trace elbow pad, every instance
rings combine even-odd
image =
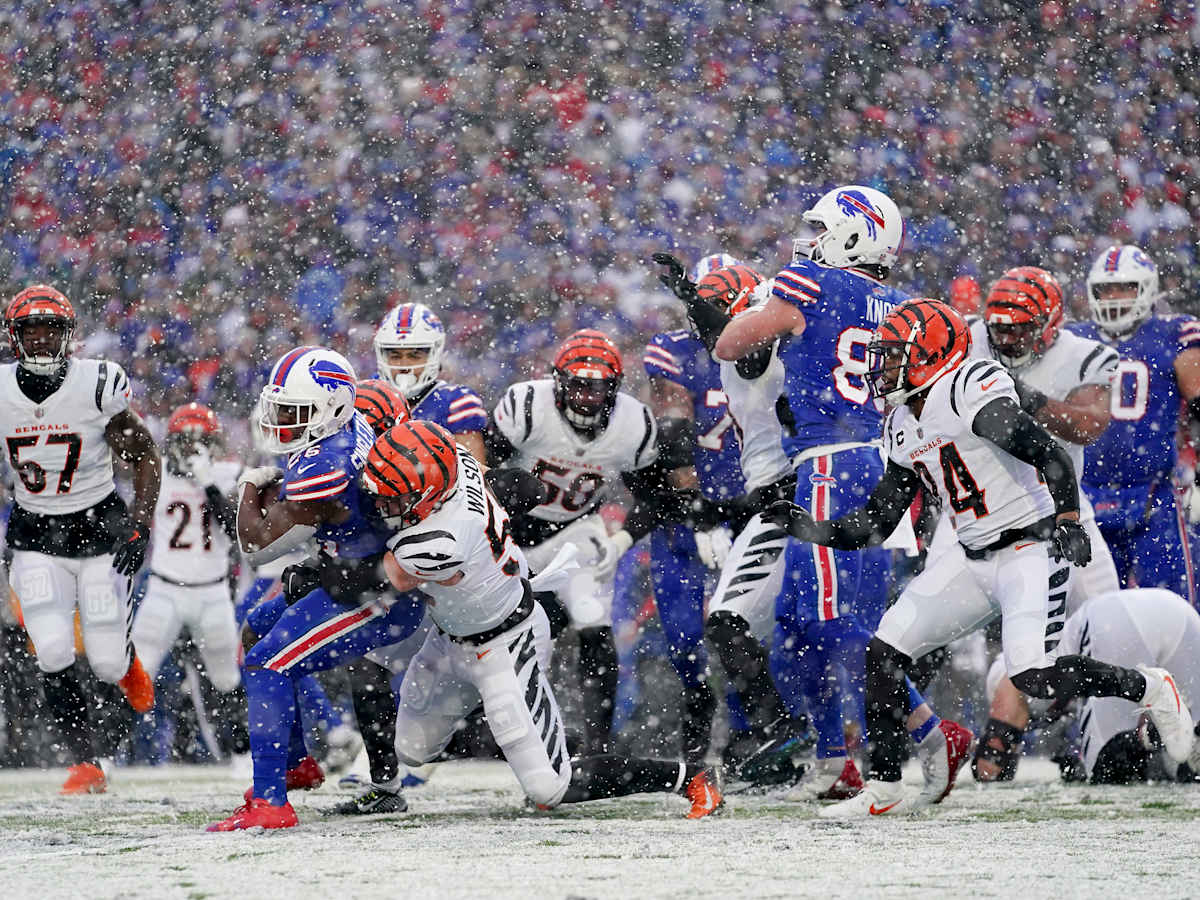
[[[548,498],[548,492],[545,485],[537,477],[522,469],[512,468],[494,468],[488,470],[484,477],[488,488],[506,511],[512,514],[525,513],[545,503]]]

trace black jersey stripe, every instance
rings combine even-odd
[[[652,438],[654,433],[654,420],[648,408],[643,406],[643,412],[645,424],[645,432],[642,440],[635,455],[635,463],[639,463],[643,453],[646,449]]]
[[[533,427],[533,408],[535,389],[531,384],[527,389],[523,404],[525,423],[523,442],[529,440]]]
[[[103,412],[103,396],[108,378],[108,363],[102,360],[99,365],[99,374],[96,386],[95,395],[95,404],[98,411]]]
[[[1086,377],[1093,361],[1103,354],[1106,356],[1095,368],[1098,370],[1111,363],[1115,363],[1119,358],[1117,354],[1109,348],[1102,345],[1097,345],[1089,355],[1084,360],[1080,367],[1080,371],[1079,376],[1081,381]]]
[[[431,531],[408,535],[400,538],[394,542],[397,548],[411,544],[420,543],[436,539],[443,539],[454,540],[454,536],[449,532],[442,530],[431,530]]]

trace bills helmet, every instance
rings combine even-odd
[[[383,319],[373,339],[373,345],[380,377],[389,382],[412,401],[439,376],[446,335],[442,322],[426,305],[419,303],[405,303],[391,310]]]
[[[1110,246],[1095,259],[1087,278],[1087,297],[1093,318],[1104,331],[1116,338],[1131,332],[1149,317],[1160,294],[1158,270],[1154,262],[1144,251],[1134,245]]]
[[[339,353],[320,347],[306,346],[296,348],[283,355],[271,370],[269,379],[260,396],[257,420],[264,450],[273,453],[293,453],[311,446],[338,431],[350,421],[355,410],[356,378],[350,362]]]
[[[813,239],[797,239],[794,245],[794,257],[805,257],[831,267],[844,268],[873,265],[889,269],[895,265],[904,239],[904,224],[898,207],[886,194],[868,187],[849,185],[836,188],[823,195],[802,217],[804,221],[823,230]]]

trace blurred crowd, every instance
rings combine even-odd
[[[805,207],[834,183],[860,182],[887,191],[906,214],[908,250],[896,283],[915,292],[942,295],[953,276],[970,273],[984,283],[1012,264],[1035,263],[1060,272],[1078,303],[1087,262],[1102,243],[1137,242],[1155,257],[1178,306],[1196,301],[1200,202],[1200,18],[1186,0],[843,2],[440,0],[290,3],[277,0],[17,2],[0,9],[0,279],[7,295],[34,279],[53,282],[77,303],[85,353],[118,359],[130,369],[139,408],[156,428],[174,405],[199,398],[231,419],[243,417],[272,358],[295,344],[328,342],[370,374],[373,326],[393,303],[420,299],[441,312],[450,332],[449,369],[490,401],[507,381],[544,371],[550,345],[577,327],[603,326],[629,350],[631,372],[646,336],[679,321],[647,258],[666,248],[688,258],[722,249],[773,269],[787,259]]]

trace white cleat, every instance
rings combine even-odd
[[[1187,762],[1196,739],[1192,717],[1176,686],[1173,676],[1166,669],[1138,666],[1138,670],[1146,677],[1147,689],[1140,705],[1147,709],[1158,731],[1166,752],[1176,763]]]
[[[916,748],[921,764],[925,783],[918,800],[919,805],[930,805],[940,803],[954,787],[957,775],[968,760],[974,737],[972,732],[955,722],[943,719]]]
[[[914,796],[899,782],[886,782],[874,780],[867,782],[863,790],[854,797],[818,810],[818,817],[829,819],[862,819],[885,815],[892,816],[910,814],[920,807],[914,802]]]
[[[853,760],[847,757],[834,757],[818,760],[805,772],[800,782],[784,795],[784,800],[790,802],[810,802],[820,800],[845,800],[858,794],[863,788],[863,782],[858,769]]]

